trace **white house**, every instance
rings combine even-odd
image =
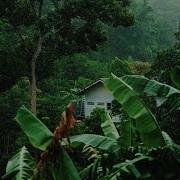
[[[105,88],[104,83],[105,78],[102,78],[93,83],[80,90],[79,93],[80,94],[82,98],[82,102],[80,104],[81,107],[80,108],[81,112],[78,113],[82,116],[80,117],[86,117],[90,116],[91,112],[97,107],[104,108],[107,110],[111,111],[112,109],[112,103],[113,99],[114,99],[112,94],[109,90]],[[114,122],[119,121],[119,116],[114,116],[113,119]]]

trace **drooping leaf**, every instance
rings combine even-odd
[[[122,171],[123,172],[130,174],[132,173],[134,176],[134,177],[138,179],[143,177],[141,169],[139,169],[136,167],[136,163],[142,162],[145,161],[149,161],[153,160],[153,158],[149,156],[141,155],[139,155],[139,156],[131,160],[127,160],[124,162],[117,164],[112,167],[116,170],[118,170],[113,174],[112,175],[110,179],[112,179],[116,177],[119,172],[120,172],[120,175]]]
[[[108,137],[98,135],[90,134],[81,134],[83,135],[78,135],[72,136],[70,137],[70,141],[72,146],[77,147],[81,145],[91,145],[91,146],[102,150],[111,151],[109,152],[114,151],[115,151],[119,149],[120,148],[116,140],[113,139]]]
[[[101,127],[105,136],[109,137],[113,139],[117,139],[119,138],[119,134],[109,114],[107,111],[102,111],[101,116]]]
[[[139,95],[143,95],[146,94],[146,95],[155,97],[156,103],[158,107],[164,104],[166,101],[174,96],[180,97],[180,91],[177,89],[168,85],[164,84],[154,80],[148,80],[150,79],[143,77],[145,76],[135,75],[128,75],[123,77],[122,76],[122,80],[127,84],[132,87],[135,92]]]
[[[172,149],[174,149],[174,146],[175,144],[171,138],[166,132],[162,131],[162,134],[164,138],[167,148],[168,147]]]
[[[22,147],[20,151],[14,156],[9,160],[6,169],[6,173],[3,177],[3,179],[7,179],[24,180],[30,180],[32,178],[33,174],[33,170],[35,163],[32,157],[27,150],[26,147]]]
[[[29,111],[26,107],[22,106],[19,110],[15,118],[18,123],[24,132],[28,137],[32,145],[37,148],[44,151],[51,143],[53,138],[53,134],[50,131],[38,118],[34,116],[32,112]]]
[[[62,180],[60,179],[69,180],[80,180],[80,177],[78,172],[71,159],[67,153],[64,149],[64,148],[61,147],[61,149],[58,153],[56,158],[57,160],[57,161],[53,163],[52,175],[54,180]]]
[[[148,108],[145,105],[142,101],[129,85],[125,83],[122,79],[119,78],[114,75],[113,74],[110,78],[105,81],[105,84],[109,90],[113,93],[115,99],[121,104],[124,111],[125,112],[126,112],[129,117],[135,120],[135,126],[139,133],[143,143],[148,147],[151,147],[164,146],[165,144],[160,128],[155,118]]]

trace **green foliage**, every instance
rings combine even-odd
[[[175,70],[173,69],[178,66],[179,66],[180,62],[180,53],[178,49],[174,48],[164,51],[160,52],[157,57],[155,61],[153,66],[152,67],[151,76],[152,76],[156,77],[159,81],[164,82],[170,85],[173,85],[173,83],[171,79],[171,72]]]
[[[130,26],[135,22],[129,9],[130,1],[118,0],[75,0],[64,1],[54,0],[8,0],[0,2],[0,100],[0,141],[1,145],[0,152],[0,174],[4,172],[5,163],[17,150],[25,144],[31,154],[39,155],[38,151],[34,148],[30,144],[42,150],[50,149],[50,153],[45,168],[38,179],[79,179],[78,172],[63,147],[68,149],[73,160],[77,160],[76,165],[81,170],[81,178],[88,180],[97,179],[179,179],[180,155],[179,145],[173,142],[180,143],[179,102],[179,65],[180,32],[176,33],[177,42],[175,46],[158,54],[149,74],[150,79],[130,74],[145,74],[149,69],[151,64],[134,60],[152,60],[160,49],[165,49],[174,42],[173,34],[176,30],[179,13],[179,0],[169,1],[164,0],[160,1],[154,0],[148,2],[144,0],[143,3],[138,0],[132,4],[132,11],[135,15],[136,22],[134,26],[126,28],[117,26]],[[111,71],[120,76],[125,76],[120,79],[122,89],[112,89],[120,103],[116,107],[116,114],[122,114],[123,121],[115,127],[109,115],[102,110],[96,109],[87,120],[78,124],[70,134],[78,136],[69,137],[71,146],[63,143],[55,149],[51,149],[53,134],[48,129],[53,130],[58,122],[61,114],[69,100],[77,99],[75,91],[100,78],[108,76]],[[18,122],[29,138],[30,143],[13,119],[18,109],[22,104],[30,106],[30,96],[31,60],[37,45],[39,33],[43,38],[42,50],[36,64],[36,71],[38,83],[37,115],[48,127],[43,124],[27,110],[22,108],[18,116]],[[36,171],[37,165],[32,158],[24,146],[19,153],[8,161],[5,178],[22,179],[31,178]],[[98,152],[94,159],[89,159],[80,150],[84,144]],[[142,101],[142,97],[160,122],[160,128],[167,133],[161,131],[154,117]],[[161,147],[150,149],[145,146],[154,147],[154,144]],[[110,31],[110,38],[107,44],[103,44],[109,36]],[[99,52],[93,52],[89,50],[99,50]],[[157,133],[152,132],[153,127]],[[87,54],[80,52],[88,52]],[[141,123],[137,120],[141,119]],[[171,139],[168,134],[174,139]]]
[[[118,140],[120,144],[124,147],[136,147],[138,144],[138,140],[139,140],[137,131],[135,125],[134,121],[133,120],[129,118],[128,120],[125,120],[121,122],[122,126],[121,124],[121,132],[119,140]]]
[[[180,65],[180,52],[179,39],[180,33],[177,33],[176,36],[176,42],[175,46],[159,53],[156,58],[152,67],[152,69],[149,75],[155,77],[160,81],[162,82],[166,82],[167,84],[171,85],[176,85],[176,83],[174,84],[173,81],[173,73],[175,73],[175,71],[178,75],[179,73],[178,69]]]
[[[76,125],[74,129],[71,130],[70,135],[85,134],[89,132],[90,130],[89,129],[85,124],[85,122],[81,121],[79,121]]]
[[[80,76],[77,80],[76,82],[75,80],[75,88],[76,88],[80,89],[85,87],[93,82],[93,81],[89,79],[82,76]]]
[[[51,163],[51,165],[46,167],[47,173],[43,173],[46,174],[48,174],[47,175],[46,179],[50,179],[57,180],[63,178],[63,179],[74,180],[80,180],[80,178],[76,168],[73,163],[66,151],[62,148],[56,155],[56,159],[53,159]]]
[[[154,61],[154,63],[152,66],[151,70],[147,75],[152,78],[169,85],[178,88],[179,73],[178,69],[180,64],[180,60],[179,41],[179,33],[176,33],[176,38],[177,38],[175,46],[159,53]],[[173,95],[168,102],[162,107],[158,109],[154,109],[154,111],[159,117],[160,124],[163,130],[168,132],[175,141],[177,143],[179,143],[180,132],[179,125],[179,109],[178,111],[179,103],[179,97],[175,94],[173,98]],[[153,110],[153,105],[151,105],[151,106]]]
[[[78,146],[82,144],[90,145],[100,151],[94,162],[89,163],[91,164],[82,170],[81,174],[84,180],[88,180],[93,178],[96,179],[137,179],[141,178],[146,179],[178,179],[179,177],[178,170],[180,166],[179,160],[180,156],[180,151],[179,146],[174,143],[167,133],[161,131],[155,119],[150,117],[149,122],[156,124],[156,130],[158,133],[154,137],[154,131],[149,131],[152,126],[147,123],[148,112],[142,119],[143,125],[145,127],[141,128],[150,134],[146,136],[139,140],[139,134],[141,137],[144,135],[137,127],[138,123],[136,118],[141,116],[141,114],[146,108],[144,104],[144,108],[136,109],[136,114],[137,116],[131,117],[130,111],[126,111],[131,107],[136,108],[133,106],[135,99],[134,99],[126,103],[125,95],[129,94],[134,95],[137,99],[138,94],[128,92],[134,92],[131,86],[126,84],[123,80],[113,76],[107,80],[106,84],[114,93],[115,98],[121,103],[122,107],[127,113],[131,118],[129,118],[125,121],[122,122],[122,132],[119,139],[115,140],[118,144],[119,148],[115,149],[115,151],[109,151],[109,149],[99,147],[97,144],[101,144],[97,137],[89,134],[83,135],[73,136],[71,142],[74,147]],[[103,121],[101,126],[104,128],[104,124],[109,124],[110,117],[106,118],[108,117],[102,115]],[[113,127],[108,125],[108,129],[111,134],[115,132]],[[143,84],[145,78],[139,78],[136,76],[137,80]],[[159,85],[157,81],[152,82]],[[126,93],[124,93],[123,89],[126,89]],[[108,133],[103,129],[106,135]],[[135,82],[134,76],[132,78]],[[173,87],[168,86],[169,89]],[[158,138],[159,142],[156,141]],[[145,88],[139,87],[143,89]],[[136,105],[138,104],[136,101]],[[123,105],[126,104],[127,106]]]
[[[180,66],[179,68],[178,66],[174,68],[171,72],[171,79],[177,88],[180,89],[180,82],[179,78],[180,74]]]
[[[27,140],[20,129],[17,125],[17,123],[13,120],[19,107],[23,104],[27,106],[28,108],[30,105],[30,84],[28,79],[23,77],[20,81],[9,90],[0,94],[0,130],[1,128],[0,135],[0,142],[2,146],[1,145],[0,152],[0,163],[1,169],[0,174],[4,172],[6,162],[12,155],[16,153],[17,149],[20,149],[22,146],[22,144],[27,146],[28,145],[28,141]]]
[[[75,166],[74,165],[72,161],[69,157],[66,151],[64,150],[62,154],[61,153],[61,157],[64,159],[62,161],[61,158],[59,162],[61,163],[61,161],[64,166],[63,170],[62,168],[61,170],[62,174],[56,178],[62,177],[66,179],[73,180],[73,179],[76,180],[80,180],[80,178]]]
[[[78,53],[80,54],[75,54],[71,56],[65,56],[58,60],[58,61],[56,64],[57,68],[56,73],[56,77],[61,77],[61,79],[65,79],[69,81],[76,81],[81,77],[82,79],[82,77],[88,80],[91,82],[90,80],[95,80],[99,78],[103,77],[107,75],[106,70],[106,65],[103,63],[98,62],[91,58],[89,58],[87,54],[82,54]]]
[[[129,1],[125,2],[122,0],[105,1],[103,0],[96,2],[80,0],[76,1],[71,0],[66,2],[67,1],[41,0],[42,1],[36,0],[31,1],[25,0],[17,0],[9,1],[4,2],[0,2],[0,41],[1,39],[0,48],[0,56],[1,60],[0,69],[1,72],[0,77],[0,91],[6,90],[14,84],[15,84],[20,77],[25,76],[31,78],[31,61],[34,54],[37,49],[37,42],[40,36],[43,41],[36,62],[37,81],[42,80],[50,76],[54,68],[54,62],[64,55],[70,55],[81,52],[86,52],[92,49],[97,50],[99,46],[107,40],[108,35],[107,30],[107,26],[113,25],[114,26],[120,26],[118,25],[128,26],[132,25],[134,21],[132,13],[128,9],[130,3]],[[75,68],[70,72],[77,71],[80,68]],[[70,77],[74,79],[76,77],[72,76]]]
[[[21,107],[16,116],[16,120],[26,135],[28,136],[29,140],[33,146],[41,150],[46,150],[48,146],[52,143],[53,134],[49,131],[47,127],[27,109],[25,107]]]
[[[138,0],[133,1],[131,8],[134,14],[135,18],[135,25],[127,28],[122,27],[118,27],[110,30],[111,35],[106,47],[106,52],[109,51],[111,56],[117,56],[122,59],[127,58],[130,56],[135,59],[144,60],[142,61],[149,60],[153,60],[153,59],[158,51],[165,49],[173,44],[174,38],[172,32],[175,32],[176,24],[177,23],[173,21],[176,19],[176,15],[180,12],[169,12],[172,6],[175,10],[179,9],[176,6],[177,2],[169,3],[165,2],[164,4],[155,0],[155,2]],[[166,3],[166,9],[163,8]],[[161,4],[157,8],[157,4]],[[173,16],[169,15],[173,13]],[[164,14],[166,14],[166,19],[164,15]]]
[[[37,164],[32,163],[32,159],[25,147],[22,148],[20,152],[16,156],[9,160],[7,167],[6,173],[8,173],[3,177],[9,177],[9,174],[13,180],[13,178],[19,179],[31,179],[39,177],[40,179],[47,176],[53,179],[57,179],[61,178],[79,180],[79,175],[73,163],[64,149],[61,147],[60,142],[56,145],[54,141],[53,135],[45,125],[28,110],[24,107],[21,107],[17,114],[16,119],[19,124],[24,132],[29,138],[31,144],[35,147],[39,149],[44,151],[44,154],[41,154],[41,161]],[[40,166],[46,166],[42,173]],[[45,171],[48,165],[49,171]],[[49,173],[48,175],[45,173]]]
[[[127,59],[122,60],[116,57],[115,60],[114,58],[110,64],[110,72],[112,72],[116,74],[117,76],[122,77],[120,76],[135,74],[142,75],[147,72],[150,68],[150,64],[148,62],[136,61],[130,57]]]
[[[117,151],[119,148],[119,146],[116,140],[112,139],[112,138],[99,135],[91,134],[81,134],[83,135],[79,135],[71,136],[70,139],[71,144],[73,147],[77,147],[81,145],[90,145],[95,148],[97,148],[101,150],[104,150],[112,152]]]
[[[31,179],[31,178],[33,175],[34,167],[35,163],[34,160],[30,154],[27,150],[26,147],[22,147],[20,151],[14,156],[9,160],[6,169],[6,173],[3,177],[3,179],[9,179],[24,180]]]
[[[119,138],[119,134],[113,122],[112,121],[112,120],[108,112],[104,111],[102,111],[101,114],[101,127],[105,136],[115,139],[118,139]]]
[[[57,91],[51,90],[55,92],[53,92],[45,93],[41,92],[38,97],[37,102],[38,111],[37,113],[39,118],[42,119],[43,123],[44,123],[52,130],[54,129],[59,121],[61,113],[63,112],[69,102],[69,101],[76,100],[77,98],[77,96],[72,92],[68,90],[69,91],[63,91],[61,90]],[[59,84],[56,86],[57,85],[52,86],[58,89]],[[51,84],[49,84],[49,86],[53,85]],[[49,88],[51,88],[50,87],[46,87]]]
[[[139,98],[132,88],[136,89],[133,84],[131,88],[131,81],[139,81],[138,84],[143,85],[137,92],[144,93],[144,87],[148,84],[149,80],[143,77],[135,76],[125,76],[120,79],[113,75],[106,82],[107,87],[112,91],[115,97],[122,106],[122,109],[126,112],[129,117],[126,121],[123,121],[121,134],[119,134],[108,113],[101,109],[95,109],[94,114],[100,117],[102,121],[101,126],[105,136],[90,134],[82,134],[69,137],[70,144],[66,144],[67,139],[60,140],[57,146],[54,146],[54,143],[49,144],[49,140],[53,136],[44,124],[43,124],[36,118],[27,109],[21,108],[17,116],[21,126],[24,131],[30,137],[30,142],[34,145],[34,139],[40,144],[44,144],[39,142],[44,139],[48,139],[47,142],[48,146],[45,145],[43,149],[45,154],[49,152],[47,156],[42,155],[46,163],[40,174],[39,179],[57,179],[61,178],[70,179],[80,179],[79,174],[64,148],[68,148],[71,147],[71,151],[78,148],[78,150],[84,145],[86,145],[83,152],[88,154],[88,162],[85,167],[80,167],[83,169],[80,174],[82,179],[86,180],[95,179],[137,179],[141,178],[146,179],[179,179],[180,155],[180,150],[179,145],[175,144],[168,134],[161,131],[154,117]],[[13,165],[11,172],[8,164],[7,168],[7,178],[12,175],[14,178],[14,170],[18,173],[21,172],[27,176],[33,177],[29,174],[27,175],[22,166],[19,166],[19,153],[16,162],[11,163],[14,158],[8,162],[14,165],[14,164],[18,163],[19,168],[17,172]],[[153,80],[154,85],[167,86]],[[36,131],[40,126],[43,131]],[[129,85],[125,83],[124,79],[128,81]],[[135,108],[134,103],[140,108]],[[168,86],[168,90],[173,87]],[[154,88],[155,92],[159,88]],[[32,142],[31,137],[35,137]],[[32,173],[32,168],[28,167]],[[138,123],[140,118],[141,124]],[[34,130],[30,129],[34,126]],[[169,91],[174,93],[176,91]],[[131,100],[127,101],[129,97]],[[33,162],[28,160],[26,162]],[[153,91],[147,91],[148,93]],[[40,146],[35,146],[39,148]]]
[[[142,96],[145,94],[146,96],[150,96],[155,98],[157,107],[159,107],[161,106],[168,101],[171,101],[172,106],[175,105],[175,101],[174,103],[173,100],[177,100],[180,96],[180,91],[177,89],[173,88],[173,87],[159,82],[155,80],[149,80],[149,79],[142,76],[134,75],[130,75],[132,76],[125,76],[122,78],[123,80],[124,81],[133,88],[133,89],[138,95]],[[179,107],[174,107],[177,108]]]
[[[146,146],[151,147],[157,147],[161,145],[164,145],[164,140],[161,133],[160,128],[158,124],[156,119],[149,109],[148,109],[137,95],[132,89],[129,85],[126,84],[123,80],[119,78],[114,75],[112,75],[105,83],[108,88],[113,94],[115,99],[122,105],[122,109],[127,113],[129,117],[135,120],[135,122],[136,128],[140,135],[142,141]]]
[[[85,123],[85,124],[89,129],[89,133],[94,134],[98,134],[102,135],[103,134],[101,126],[101,114],[103,111],[103,109],[99,108],[95,108],[90,115],[90,117],[86,118]]]
[[[116,60],[113,60],[110,67],[110,71],[113,72],[119,76],[119,77],[125,75],[132,74],[132,73],[129,66],[127,62],[119,59],[117,58],[114,59]]]
[[[129,61],[129,66],[130,68],[133,73],[133,74],[142,75],[149,71],[151,66],[148,62],[136,61],[131,61],[133,60]]]

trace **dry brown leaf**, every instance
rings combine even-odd
[[[75,108],[73,103],[71,102],[70,102],[67,107],[65,111],[63,112],[61,116],[61,120],[59,125],[56,129],[54,134],[56,139],[59,140],[62,138],[68,137],[69,131],[70,129],[74,128],[76,121],[75,117],[74,116]]]

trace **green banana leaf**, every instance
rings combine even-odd
[[[133,119],[128,118],[130,119],[128,120],[127,120],[121,123],[122,125],[122,130],[121,135],[118,141],[121,146],[126,147],[132,147],[137,145],[137,139],[138,139],[136,130],[134,126]]]
[[[117,139],[120,137],[118,132],[108,112],[104,110],[103,112],[102,110],[101,117],[101,127],[105,136],[109,137],[116,140]]]
[[[19,110],[15,118],[18,123],[24,132],[28,137],[32,145],[37,148],[44,151],[51,143],[53,138],[53,134],[50,131],[38,118],[34,116],[32,112],[29,111],[26,107],[22,106]]]
[[[105,150],[110,152],[119,150],[120,147],[119,146],[116,140],[113,139],[108,137],[98,135],[90,134],[81,134],[83,135],[78,135],[72,136],[70,137],[70,141],[72,146],[77,147],[81,145],[90,145],[95,148],[102,149],[100,150]]]
[[[53,167],[51,172],[52,174],[53,179],[56,180],[62,180],[60,179],[67,180],[80,180],[80,177],[78,172],[71,159],[67,153],[64,149],[64,148],[61,147],[61,149],[58,153],[57,158],[56,157],[57,161],[55,162],[53,162]]]
[[[105,84],[108,89],[113,93],[115,99],[121,104],[124,111],[125,112],[126,112],[129,117],[135,120],[135,126],[140,135],[141,139],[145,146],[149,147],[153,147],[164,146],[165,144],[160,128],[155,118],[151,112],[145,105],[142,101],[129,85],[125,83],[122,79],[119,78],[114,75],[113,75],[105,81]]]
[[[154,96],[156,101],[157,107],[159,107],[163,105],[166,101],[174,96],[180,97],[180,91],[177,89],[168,85],[164,84],[154,80],[148,80],[150,79],[143,77],[145,76],[135,75],[126,75],[128,76],[123,76],[122,79],[125,83],[132,87],[135,92],[139,95],[143,95],[145,94],[149,96]]]
[[[175,145],[176,146],[172,139],[171,138],[166,132],[162,131],[162,134],[164,138],[167,148],[168,147],[172,150],[174,150]]]
[[[122,172],[129,174],[133,174],[135,177],[135,179],[142,179],[143,177],[142,171],[141,171],[136,167],[136,163],[139,163],[144,161],[149,162],[147,161],[152,161],[153,159],[152,157],[143,155],[140,154],[139,156],[131,160],[127,160],[124,162],[119,163],[113,166],[113,168],[115,171],[116,172],[111,175],[110,175],[109,179],[112,180],[116,179],[120,174]]]
[[[9,160],[6,169],[6,174],[1,178],[4,179],[9,179],[22,180],[26,180],[31,179],[33,175],[33,171],[34,167],[35,164],[33,159],[27,150],[26,147],[22,147],[20,151],[14,156]]]

